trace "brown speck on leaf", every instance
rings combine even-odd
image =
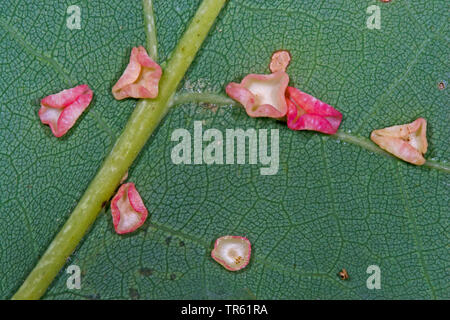
[[[439,90],[444,90],[446,87],[446,83],[443,81],[442,81],[438,83],[438,86]]]
[[[139,268],[139,273],[142,275],[147,277],[152,275],[153,274],[153,270],[149,268],[141,268],[140,270]]]
[[[338,274],[338,275],[341,279],[342,280],[348,280],[349,278],[349,276],[347,271],[344,267]]]
[[[217,112],[218,108],[218,106],[214,104],[208,103],[204,103],[203,106],[207,109],[211,110],[213,112]]]
[[[131,299],[136,300],[140,298],[139,292],[134,288],[130,288],[129,291],[129,295]]]

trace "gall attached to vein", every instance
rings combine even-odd
[[[111,212],[115,231],[119,234],[131,233],[144,224],[148,215],[148,211],[143,202],[134,184],[130,182],[122,185],[112,199],[111,204]]]
[[[290,63],[291,57],[289,52],[281,50],[275,52],[272,57],[269,67],[272,73],[268,75],[249,74],[239,83],[231,83],[227,85],[226,92],[229,96],[240,103],[245,107],[247,114],[251,117],[267,117],[280,119],[286,117],[288,127],[293,130],[311,130],[321,132],[327,134],[332,134],[336,133],[342,120],[342,114],[331,106],[293,87],[288,87],[289,77],[285,71]]]
[[[147,52],[143,46],[133,48],[130,56],[130,60],[124,72],[112,89],[112,93],[115,99],[120,100],[131,97],[132,98],[154,98],[158,96],[159,86],[159,82],[162,75],[162,68],[148,56]]]
[[[427,151],[428,146],[426,134],[427,121],[423,118],[419,118],[411,123],[402,125],[398,125],[377,130],[374,130],[371,134],[371,140],[383,149],[401,159],[407,162],[417,165],[423,165],[426,161],[423,156]]]

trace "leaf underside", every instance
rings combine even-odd
[[[450,181],[446,162],[450,157],[448,120],[448,89],[440,90],[437,83],[448,80],[448,31],[445,27],[449,5],[442,1],[380,3],[382,19],[381,31],[366,29],[366,9],[374,1],[266,1],[230,0],[186,76],[179,93],[183,93],[183,103],[172,109],[130,170],[128,180],[135,183],[151,215],[142,230],[120,237],[114,231],[108,205],[100,215],[89,234],[67,263],[81,266],[82,290],[67,290],[67,274],[63,270],[43,298],[158,299],[254,299],[381,299],[449,299],[448,210]],[[0,298],[9,298],[21,284],[75,206],[131,114],[135,100],[115,101],[109,91],[127,64],[131,47],[145,44],[145,27],[140,1],[82,1],[82,30],[69,30],[66,26],[66,10],[71,2],[35,1],[10,1],[0,4],[0,163]],[[340,131],[348,138],[342,140],[311,132],[288,130],[285,124],[268,119],[250,119],[241,106],[211,104],[223,100],[225,84],[242,79],[247,73],[267,73],[271,52],[288,48],[293,58],[288,71],[293,85],[332,105],[345,114]],[[261,176],[257,165],[173,165],[171,159],[171,134],[176,127],[193,131],[193,121],[202,119],[204,128],[256,128],[280,129],[280,169],[276,176]],[[425,158],[435,160],[436,167],[416,167],[372,150],[367,139],[372,129],[410,122],[420,116],[428,120],[429,149]],[[93,103],[67,135],[57,140],[38,119],[39,98],[80,83],[88,83],[95,93]],[[160,63],[166,60],[201,1],[166,0],[154,2]],[[252,258],[248,268],[232,274],[209,257],[215,238],[228,234],[247,236],[252,242]],[[374,264],[381,267],[382,290],[367,290],[367,267]],[[336,274],[345,267],[351,278],[343,282]]]

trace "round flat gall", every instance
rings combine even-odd
[[[212,250],[211,255],[214,260],[220,264],[225,268],[230,271],[237,271],[242,269],[246,267],[250,261],[251,251],[251,243],[247,238],[239,236],[222,236],[215,241],[214,249]]]

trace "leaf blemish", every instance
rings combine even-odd
[[[341,279],[342,280],[348,280],[349,278],[349,276],[347,271],[344,267],[338,274],[338,275]]]
[[[130,288],[129,291],[129,295],[131,298],[131,299],[135,300],[140,298],[140,295],[137,289],[133,288]]]
[[[140,274],[146,277],[151,276],[153,274],[153,270],[150,268],[140,268],[139,271]]]

